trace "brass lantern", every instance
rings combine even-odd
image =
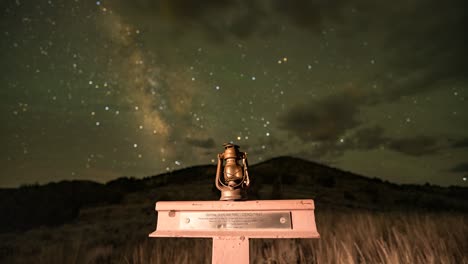
[[[247,153],[239,151],[239,146],[227,143],[223,145],[225,149],[223,153],[218,154],[218,159],[216,175],[216,188],[221,191],[221,195],[220,200],[247,200],[247,189],[250,185],[250,181],[247,170]],[[225,164],[223,172],[221,172],[223,165],[223,160]]]

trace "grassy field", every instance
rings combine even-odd
[[[317,227],[322,239],[296,239],[284,240],[250,239],[250,263],[444,263],[468,264],[468,217],[467,188],[451,186],[447,188],[429,185],[399,185],[350,173],[316,163],[290,157],[280,157],[248,167],[254,180],[248,194],[250,200],[287,199],[315,199]],[[16,264],[21,263],[51,264],[110,263],[140,264],[145,263],[211,263],[211,239],[148,238],[148,234],[154,231],[156,219],[154,208],[156,201],[190,201],[219,199],[219,192],[214,186],[213,180],[216,170],[216,166],[197,166],[142,179],[120,178],[105,184],[86,181],[68,181],[0,190],[0,263]]]
[[[468,263],[468,220],[466,215],[462,214],[409,213],[393,212],[380,213],[362,212],[339,213],[333,212],[316,212],[317,226],[321,236],[320,240],[300,239],[250,239],[250,263],[455,263]],[[29,242],[22,241],[28,249],[23,248],[4,259],[5,263],[35,263],[39,264],[78,263],[131,263],[135,264],[152,263],[211,263],[211,239],[149,238],[128,235],[135,232],[112,230],[119,234],[110,234],[108,229],[100,230],[96,225],[92,231],[89,226],[76,229],[58,228],[50,235],[51,230],[35,231],[28,232]],[[141,234],[142,226],[136,227],[129,222],[126,229],[138,228]]]

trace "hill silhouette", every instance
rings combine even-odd
[[[220,193],[214,186],[215,166],[206,165],[187,168],[159,175],[139,179],[124,177],[102,184],[90,181],[66,181],[41,185],[32,185],[8,189],[0,189],[0,232],[20,231],[43,226],[53,226],[75,221],[99,221],[100,208],[106,208],[106,214],[119,214],[119,204],[141,204],[144,209],[136,212],[144,217],[151,213],[155,202],[159,200],[218,200]],[[279,157],[248,167],[252,183],[249,193],[249,199],[290,199],[311,198],[315,199],[317,210],[357,210],[390,211],[398,210],[409,211],[419,210],[424,211],[449,211],[468,212],[468,187],[442,187],[430,185],[398,185],[375,178],[370,178],[333,168],[317,163],[291,157]]]

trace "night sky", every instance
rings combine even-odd
[[[74,0],[1,0],[0,145],[0,187],[15,187],[20,185],[72,179],[88,179],[104,182],[123,176],[143,177],[196,165],[214,163],[225,142],[234,142],[246,151],[250,165],[278,156],[291,155],[349,171],[398,183],[453,185],[468,186],[468,100],[467,8],[464,0],[326,1],[240,0],[236,1],[218,0],[200,1],[178,0],[106,0],[96,1]]]

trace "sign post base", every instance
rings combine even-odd
[[[243,236],[237,236],[235,237],[213,237],[212,256],[212,263],[215,264],[238,263],[249,263],[249,239]]]
[[[157,230],[148,236],[152,237],[190,237],[213,238],[212,263],[228,264],[235,263],[249,263],[249,238],[320,238],[315,221],[313,200],[259,200],[255,201],[182,201],[160,202],[156,203],[156,209],[158,213]]]

